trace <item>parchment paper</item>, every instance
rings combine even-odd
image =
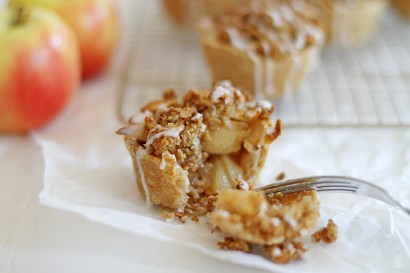
[[[280,272],[410,272],[410,216],[395,208],[369,198],[346,194],[320,194],[321,214],[320,226],[326,225],[327,219],[332,218],[339,227],[339,238],[335,244],[308,244],[309,251],[304,255],[303,260],[286,265],[276,265],[259,256],[218,249],[216,242],[222,238],[221,234],[213,233],[205,220],[198,224],[189,221],[185,224],[164,222],[155,208],[148,208],[137,189],[131,159],[123,143],[123,139],[114,133],[121,125],[114,114],[115,92],[106,87],[114,87],[105,81],[88,84],[87,91],[79,94],[71,108],[58,120],[48,128],[35,134],[35,138],[42,147],[46,165],[44,177],[44,188],[40,195],[41,202],[46,205],[80,214],[88,218],[114,227],[158,240],[169,241],[194,248],[210,256],[233,263]],[[387,189],[404,204],[410,207],[410,130],[368,129],[285,129],[283,135],[272,145],[266,165],[261,176],[261,185],[272,181],[282,170],[288,179],[307,175],[347,175],[370,181]]]

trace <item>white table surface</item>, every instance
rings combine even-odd
[[[72,213],[47,207],[40,204],[38,195],[43,187],[44,161],[41,148],[34,140],[32,136],[0,135],[0,220],[0,272],[29,272],[33,273],[64,272],[177,272],[266,272],[261,270],[247,268],[218,260],[204,255],[199,251],[179,245],[157,241],[119,230],[94,222]],[[116,85],[115,68],[101,77],[85,84],[80,89],[78,93],[97,92],[100,87],[115,89]],[[126,0],[119,1],[122,10],[126,10]],[[57,119],[46,130],[58,125],[61,120]],[[369,130],[363,130],[364,138],[369,134]],[[385,130],[373,129],[375,134]],[[403,130],[403,134],[409,134],[410,130]],[[0,1],[0,8],[6,1]],[[404,147],[410,143],[402,143]]]

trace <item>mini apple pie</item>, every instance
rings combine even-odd
[[[293,92],[298,91],[301,85],[317,62],[324,38],[321,23],[313,9],[302,1],[291,1],[279,0],[277,1],[246,1],[244,5],[240,5],[221,13],[202,19],[199,25],[201,43],[209,66],[215,80],[229,79],[237,86],[250,90],[256,98],[278,98],[285,92]]]
[[[182,103],[178,102],[174,93],[169,90],[164,94],[164,100],[152,102],[142,108],[142,113],[130,118],[128,125],[116,132],[124,137],[126,146],[132,157],[139,189],[145,197],[148,204],[160,205],[174,211],[180,219],[185,215],[200,215],[213,210],[212,197],[224,188],[252,188],[266,159],[269,146],[281,133],[281,121],[274,122],[269,118],[275,109],[268,101],[255,101],[248,95],[225,81],[217,84],[210,90],[192,90],[187,93]]]

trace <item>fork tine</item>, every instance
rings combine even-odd
[[[276,193],[281,192],[285,194],[286,194],[311,190],[315,190],[319,192],[324,192],[328,191],[337,192],[349,192],[354,193],[356,192],[358,188],[357,186],[353,186],[342,184],[335,184],[337,183],[329,184],[321,183],[315,184],[317,183],[310,183],[312,184],[290,185],[286,185],[277,187],[275,186],[269,189],[264,190],[265,194]]]
[[[331,192],[352,193],[366,196],[377,199],[388,204],[395,206],[401,209],[405,212],[410,215],[410,209],[405,207],[398,201],[391,196],[387,191],[380,187],[371,183],[351,177],[331,176],[315,176],[313,177],[308,177],[290,180],[279,183],[273,183],[260,188],[254,189],[257,191],[263,191],[266,195],[272,193],[278,193],[280,192],[286,194],[311,190],[315,190],[318,192]]]
[[[310,190],[314,190],[315,188],[310,186],[302,185],[296,185],[292,186],[289,186],[275,187],[268,189],[263,190],[263,192],[267,195],[269,194],[283,192],[281,193],[288,194],[298,192],[308,191]]]
[[[326,191],[332,191],[353,192],[353,193],[357,191],[358,187],[347,181],[341,181],[335,180],[330,177],[327,180],[326,177],[306,177],[308,178],[294,179],[279,183],[273,183],[257,189],[259,191],[263,191],[267,194],[281,192],[285,193],[289,193],[305,191],[309,190]]]

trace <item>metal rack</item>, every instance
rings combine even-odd
[[[274,102],[277,109],[276,115],[281,118],[287,127],[410,127],[410,22],[404,22],[391,11],[387,11],[374,38],[364,47],[352,50],[325,49],[319,66],[299,92],[295,94],[287,94],[281,99]],[[143,1],[136,0],[129,34],[127,55],[120,87],[121,100],[119,106],[122,116],[127,117],[138,111],[139,107],[150,100],[159,99],[163,89],[171,87],[184,93],[191,88],[208,87],[212,81],[203,57],[194,29],[182,29],[172,24],[164,14],[160,0]]]

